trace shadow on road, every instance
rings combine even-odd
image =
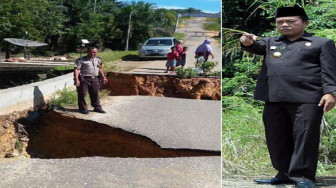
[[[122,60],[125,61],[139,61],[138,55],[126,55],[122,57]]]

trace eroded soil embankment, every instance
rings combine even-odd
[[[170,97],[181,98],[198,99],[217,100],[221,100],[221,80],[218,78],[206,78],[202,77],[188,78],[179,78],[175,76],[150,75],[130,74],[119,73],[109,72],[107,75],[108,81],[109,81],[106,87],[111,93],[111,95],[115,96],[122,95],[144,95],[151,96]]]
[[[221,152],[191,150],[185,149],[181,150],[167,149],[163,149],[153,141],[146,137],[125,131],[121,129],[112,127],[92,121],[77,119],[73,117],[64,115],[54,111],[48,112],[48,114],[41,118],[36,130],[31,130],[30,132],[27,150],[31,157],[46,158],[73,158],[94,156],[117,157],[165,157],[210,156],[219,156]]]
[[[0,116],[0,158],[9,157],[15,157],[20,155],[23,156],[27,156],[26,152],[24,150],[25,147],[27,147],[27,142],[28,140],[27,135],[22,124],[15,122],[19,119],[27,116],[27,111],[24,111],[19,113],[17,112],[8,115],[4,115]]]

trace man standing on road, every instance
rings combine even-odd
[[[284,7],[278,8],[275,14],[277,30],[283,35],[279,37],[268,37],[258,40],[258,37],[252,34],[243,34],[240,40],[242,47],[245,51],[264,56],[264,61],[259,75],[254,98],[265,102],[263,114],[263,120],[265,127],[266,140],[272,163],[278,174],[272,179],[258,179],[253,181],[260,184],[271,184],[294,183],[299,187],[314,187],[318,156],[320,129],[320,125],[323,113],[331,110],[335,105],[336,83],[336,51],[334,41],[307,33],[305,30],[309,23],[308,18],[303,8],[297,6],[291,7]]]
[[[89,47],[88,50],[87,55],[79,58],[75,61],[74,76],[74,84],[77,88],[79,112],[83,114],[88,114],[87,106],[85,100],[85,96],[88,91],[89,93],[91,105],[94,109],[93,111],[100,113],[106,113],[102,108],[100,104],[99,97],[99,87],[100,85],[99,80],[99,76],[103,82],[103,83],[107,83],[107,80],[102,69],[102,60],[100,57],[96,57],[98,50],[96,47]]]

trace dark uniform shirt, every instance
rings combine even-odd
[[[80,74],[84,76],[98,76],[99,72],[99,69],[102,65],[102,58],[98,57],[94,58],[90,58],[89,56],[85,56],[78,58],[75,62],[75,68],[76,68],[80,69]]]
[[[336,91],[336,51],[334,42],[332,40],[321,37],[314,36],[308,33],[303,33],[305,34],[295,41],[289,41],[285,36],[275,37],[267,37],[255,42],[249,47],[241,47],[246,51],[259,55],[264,55],[264,61],[258,79],[256,90],[254,96],[255,99],[270,102],[314,103],[318,103],[323,95],[331,92]]]

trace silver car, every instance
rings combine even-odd
[[[139,45],[141,45],[139,52],[139,60],[142,60],[148,58],[166,58],[167,52],[168,54],[171,50],[171,47],[176,45],[177,39],[173,37],[160,37],[156,38],[152,38],[148,39],[145,43]]]

